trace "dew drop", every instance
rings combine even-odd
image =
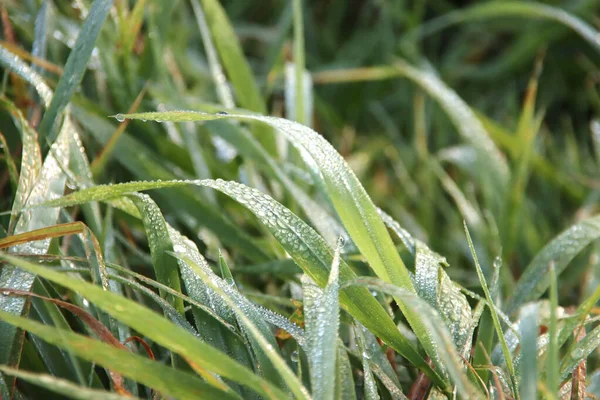
[[[579,348],[573,350],[570,355],[572,356],[570,357],[577,360],[583,357],[584,353],[583,349]]]
[[[293,351],[290,357],[291,361],[295,363],[298,362],[299,358],[299,356],[298,351],[294,351],[294,353]]]
[[[122,122],[125,120],[125,116],[124,115],[119,113],[115,117],[117,121]]]
[[[220,111],[215,114],[219,116],[223,116],[230,115],[227,112],[223,111]]]
[[[496,269],[500,269],[502,266],[502,261],[501,257],[497,256],[494,260],[493,263],[493,267]]]

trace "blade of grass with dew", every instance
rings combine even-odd
[[[563,381],[571,375],[576,367],[583,362],[595,351],[600,347],[600,325],[595,328],[587,333],[584,338],[580,341],[571,349],[570,353],[564,356],[560,368],[560,381]]]
[[[0,98],[0,106],[8,111],[11,115],[21,134],[22,151],[19,180],[12,208],[11,220],[9,226],[9,234],[13,230],[21,209],[24,208],[30,193],[34,186],[42,165],[41,151],[37,139],[37,133],[31,127],[28,122],[18,108],[11,102],[4,98]]]
[[[423,316],[423,321],[432,340],[440,350],[437,355],[441,360],[440,366],[442,364],[455,385],[459,395],[466,398],[473,396],[477,397],[481,394],[472,386],[463,370],[457,350],[453,343],[450,335],[437,311],[419,297],[413,292],[388,283],[376,278],[361,277],[354,280],[342,284],[342,288],[350,286],[356,286],[365,287],[369,289],[383,292],[396,298],[400,298],[417,313]]]
[[[303,285],[303,292],[305,323],[305,329],[307,337],[307,349],[312,392],[313,397],[319,399],[333,399],[335,386],[335,371],[339,322],[339,275],[340,253],[343,243],[339,240],[335,251],[327,286],[323,290],[311,281],[307,285]]]
[[[334,398],[338,400],[356,400],[355,383],[353,377],[352,368],[346,351],[341,340],[338,340],[337,353],[335,392]]]
[[[358,325],[358,329],[360,329],[362,334],[363,352],[367,353],[370,364],[375,365],[381,371],[375,371],[375,368],[372,366],[374,374],[378,377],[382,374],[386,376],[396,388],[400,387],[400,383],[396,374],[384,352],[376,337],[366,328],[362,325]]]
[[[329,190],[329,194],[338,213],[353,240],[378,276],[409,289],[414,290],[407,270],[398,254],[384,225],[367,193],[345,161],[323,137],[311,129],[285,119],[247,115],[216,115],[187,111],[175,111],[119,115],[120,118],[155,120],[164,120],[176,122],[209,120],[230,118],[261,121],[277,129],[288,137],[293,144],[301,151],[307,152],[319,167]],[[428,339],[418,315],[411,314],[407,308],[407,318],[420,339]],[[428,352],[437,352],[432,343],[423,342]]]
[[[28,319],[0,311],[0,319],[40,337],[47,342],[68,349],[84,359],[97,363],[157,390],[163,394],[181,398],[194,398],[202,393],[234,399],[238,398],[226,392],[217,389],[209,385],[194,375],[167,367],[159,363],[114,347],[108,344],[68,331],[46,326]],[[172,384],[177,381],[177,385]]]
[[[447,264],[445,258],[429,249],[424,243],[416,240],[415,273],[415,287],[418,295],[438,310],[451,334],[455,345],[463,357],[467,357],[470,349],[473,330],[471,328],[471,309],[465,295],[461,293],[459,288],[454,284],[442,268],[442,266]]]
[[[159,282],[166,285],[178,292],[182,292],[179,276],[179,272],[175,262],[165,253],[173,250],[173,244],[168,233],[167,226],[163,216],[160,210],[154,201],[147,194],[132,194],[129,197],[137,207],[141,216],[147,236],[152,258],[152,263],[158,283]],[[184,305],[182,300],[162,292],[161,296],[166,299],[179,313],[184,314]]]
[[[295,397],[299,399],[309,399],[311,398],[307,391],[283,359],[278,353],[273,346],[262,334],[259,330],[246,315],[244,311],[238,307],[236,303],[225,290],[223,290],[217,285],[213,281],[204,269],[195,264],[195,263],[184,255],[180,257],[207,283],[209,287],[222,297],[231,309],[235,312],[241,323],[259,345],[275,368],[279,373]]]
[[[557,236],[538,253],[527,267],[512,291],[512,295],[508,300],[505,309],[507,313],[512,313],[523,303],[537,299],[546,291],[550,284],[548,274],[550,262],[554,263],[556,274],[560,275],[567,267],[571,260],[589,244],[600,237],[600,216],[592,216],[572,226]]]
[[[72,399],[89,400],[135,400],[139,398],[121,394],[108,392],[104,390],[93,389],[86,387],[77,385],[67,380],[58,378],[53,375],[29,372],[0,365],[0,371],[6,375],[13,376],[21,380],[26,381],[35,385],[43,387],[55,393]]]
[[[514,396],[518,399],[518,390],[516,387],[517,378],[515,372],[514,366],[509,348],[506,342],[502,328],[495,307],[493,307],[494,301],[491,296],[488,286],[480,266],[466,222],[464,222],[464,227],[467,239],[475,265],[476,271],[482,288],[489,306],[489,308],[493,323],[500,342],[508,371],[511,381],[511,390]]]
[[[277,180],[286,188],[293,198],[300,206],[305,214],[316,229],[326,240],[330,245],[334,244],[340,235],[344,236],[346,243],[345,247],[351,247],[353,244],[342,226],[334,217],[327,212],[323,206],[314,200],[297,185],[262,146],[247,130],[222,121],[216,121],[211,123],[211,133],[222,138],[232,145],[241,155],[248,159],[255,161],[262,170],[270,176]]]
[[[69,56],[65,65],[63,74],[57,85],[55,93],[40,123],[38,131],[40,135],[41,147],[46,149],[48,144],[54,143],[57,136],[55,128],[60,115],[69,102],[73,94],[83,78],[87,65],[92,53],[98,35],[112,5],[113,0],[95,0],[85,21],[83,24],[74,47]]]
[[[181,188],[175,197],[165,198],[172,209],[185,211],[185,216],[179,216],[183,223],[189,223],[189,215],[194,216],[197,223],[210,229],[226,244],[231,245],[242,251],[251,259],[255,261],[266,261],[265,251],[253,240],[249,236],[242,232],[229,220],[204,201],[195,191],[188,188]],[[140,179],[149,180],[159,179],[163,180],[178,179],[175,174],[161,165],[154,154],[144,145],[139,141],[128,135],[122,135],[114,148],[114,155],[124,167]],[[81,108],[75,107],[73,113],[77,119],[100,143],[104,143],[114,132],[114,126],[101,118]],[[136,148],[136,152],[131,152],[132,148]]]
[[[530,304],[523,307],[523,316],[520,322],[521,346],[521,357],[519,390],[521,399],[533,399],[537,398],[537,348],[538,326],[538,304]]]
[[[361,357],[363,371],[364,387],[364,395],[363,395],[366,400],[379,400],[380,398],[374,376],[370,366],[369,359],[369,355],[365,352],[364,345],[361,334],[359,330],[355,328],[358,349],[360,353]]]
[[[267,398],[281,398],[285,394],[271,384],[256,375],[230,358],[225,354],[204,343],[184,329],[172,323],[153,311],[133,301],[111,292],[105,291],[95,285],[65,275],[9,255],[5,253],[0,253],[0,258],[22,269],[68,288],[76,292],[84,294],[87,299],[116,319],[138,331],[162,346],[178,354],[207,371],[212,372],[247,386]],[[18,320],[10,316],[11,323]],[[4,312],[2,318],[8,320]]]
[[[559,377],[560,366],[559,353],[560,349],[558,337],[558,317],[557,313],[558,305],[558,299],[557,276],[553,261],[551,261],[549,265],[549,277],[550,319],[548,328],[549,340],[547,361],[547,388],[550,395],[552,397],[558,396],[560,386]]]

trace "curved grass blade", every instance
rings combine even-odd
[[[450,26],[466,22],[502,17],[540,18],[558,22],[570,28],[593,46],[596,50],[600,51],[600,33],[594,29],[588,24],[582,20],[562,9],[547,4],[512,1],[504,1],[501,3],[484,3],[478,4],[443,15],[427,22],[419,27],[418,31],[409,36],[415,35],[420,38],[433,34]]]
[[[114,318],[128,325],[157,343],[180,355],[206,370],[247,386],[263,396],[270,398],[281,398],[286,396],[280,390],[231,359],[226,355],[198,339],[184,329],[174,324],[152,311],[122,296],[104,290],[94,285],[28,262],[0,252],[0,258],[22,269],[40,276],[83,295]],[[3,312],[3,318],[9,321]],[[17,321],[12,316],[10,321]]]
[[[0,63],[4,66],[9,68],[28,82],[35,87],[38,94],[42,99],[46,107],[48,107],[53,97],[53,93],[49,86],[45,82],[42,77],[38,74],[17,56],[0,45]]]
[[[254,261],[265,261],[267,257],[264,250],[250,237],[238,229],[235,225],[213,206],[204,201],[198,193],[190,188],[180,188],[175,198],[169,197],[165,199],[172,209],[185,211],[185,218],[179,216],[185,226],[190,226],[189,216],[197,216],[191,225],[192,229],[197,229],[197,225],[205,226],[215,233],[226,244],[234,246]],[[161,165],[160,160],[141,142],[128,135],[122,135],[114,146],[114,155],[122,165],[139,179],[150,180],[162,179],[160,180],[178,179],[175,174]],[[91,112],[75,107],[74,114],[79,122],[101,143],[109,139],[114,131],[113,125]],[[131,153],[132,148],[137,150]]]
[[[73,94],[83,78],[87,64],[91,56],[95,43],[105,19],[112,5],[113,0],[95,0],[85,21],[83,24],[74,47],[69,56],[65,65],[63,74],[57,85],[54,95],[40,123],[38,130],[43,148],[48,143],[53,143],[56,138],[54,128],[59,118],[60,113],[65,109]]]
[[[175,254],[188,264],[215,292],[221,296],[228,305],[233,310],[243,325],[257,342],[275,368],[281,375],[288,387],[297,399],[310,399],[310,396],[296,376],[276,350],[274,346],[263,336],[259,330],[247,316],[245,312],[239,308],[235,301],[231,298],[227,292],[221,289],[205,271],[205,270],[184,255],[182,256]]]
[[[114,347],[99,341],[65,330],[46,326],[28,319],[0,311],[0,318],[4,321],[27,331],[54,345],[68,349],[80,357],[118,372],[166,395],[170,395],[179,398],[194,398],[204,393],[233,399],[238,398],[226,392],[217,389],[204,382],[199,378],[188,373],[167,367],[159,363]],[[172,384],[177,381],[177,385]]]
[[[538,299],[548,288],[550,283],[548,274],[550,263],[553,261],[557,276],[564,271],[572,259],[588,245],[600,237],[600,215],[588,218],[570,227],[555,238],[539,252],[527,267],[514,288],[512,296],[507,302],[506,309],[507,313],[512,313],[523,303]]]
[[[53,392],[69,398],[83,400],[135,400],[140,398],[109,392],[103,390],[93,389],[77,385],[67,380],[58,378],[52,375],[29,372],[0,365],[0,371],[7,375],[13,376],[21,380],[26,381],[35,385],[43,387]]]

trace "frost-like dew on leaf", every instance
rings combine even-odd
[[[5,49],[4,47],[0,46],[0,63],[6,66],[33,85],[43,101],[46,107],[48,107],[52,99],[53,94],[52,91],[39,74],[38,74],[26,64],[17,56]]]
[[[21,209],[24,207],[37,179],[40,170],[42,165],[41,151],[39,146],[37,133],[31,127],[19,109],[12,103],[4,99],[0,99],[0,104],[10,112],[15,122],[20,127],[22,147],[22,153],[19,180],[12,209],[11,220],[9,231],[10,232],[15,223]]]
[[[594,216],[582,221],[577,224],[570,227],[555,238],[540,251],[530,263],[512,291],[512,297],[508,300],[506,309],[509,314],[518,308],[517,307],[525,302],[538,299],[545,291],[549,286],[548,272],[550,263],[554,263],[557,276],[563,272],[573,258],[590,243],[600,237],[600,216]]]
[[[334,395],[335,379],[335,371],[339,322],[339,271],[341,240],[336,248],[327,286],[322,291],[308,276],[304,275],[303,280],[304,307],[308,348],[309,365],[313,396],[319,399],[332,399]]]

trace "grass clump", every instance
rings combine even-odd
[[[264,4],[195,0],[175,2],[79,0],[72,3],[24,1],[0,5],[3,34],[0,57],[4,77],[0,102],[2,162],[0,185],[0,398],[167,398],[434,399],[449,398],[580,399],[600,397],[598,304],[600,300],[599,236],[600,98],[598,73],[600,38],[593,15],[600,10],[596,0],[545,4],[535,2],[473,3],[458,8],[443,0],[418,4],[364,2],[337,8],[299,0]]]

